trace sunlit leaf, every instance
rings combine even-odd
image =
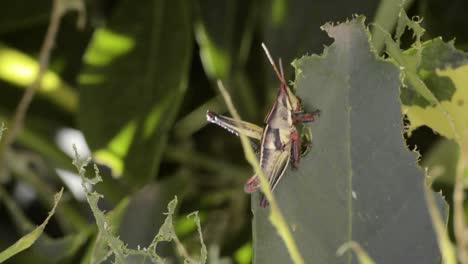
[[[410,122],[408,130],[411,131],[423,125],[428,126],[438,133],[450,139],[457,140],[455,133],[461,136],[468,127],[468,85],[468,55],[460,50],[455,49],[452,43],[445,43],[440,39],[435,39],[426,43],[422,46],[421,57],[421,62],[418,68],[418,75],[424,82],[440,103],[432,106],[421,100],[419,95],[406,91],[402,94],[403,108],[408,117]]]
[[[20,51],[0,43],[0,79],[15,85],[15,86],[25,88],[29,86],[34,80],[39,69],[39,63],[28,55]],[[71,112],[75,112],[77,107],[77,93],[55,73],[49,70],[44,75],[37,93],[45,97],[65,110]]]

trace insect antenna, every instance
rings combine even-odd
[[[277,67],[270,54],[269,51],[264,43],[261,44],[265,52],[269,61],[273,68],[277,76],[277,77],[280,81],[285,87],[287,86],[283,76],[283,74],[279,72]],[[282,66],[280,63],[281,71],[282,72]]]

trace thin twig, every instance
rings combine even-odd
[[[68,10],[73,9],[78,11],[79,15],[77,24],[78,28],[83,28],[85,23],[85,13],[84,4],[81,0],[77,1],[72,1],[66,2],[62,0],[53,0],[52,10],[49,23],[45,37],[39,53],[39,68],[35,78],[31,84],[27,88],[23,96],[18,104],[13,118],[8,122],[9,128],[5,133],[5,139],[0,144],[0,163],[3,159],[3,157],[6,150],[16,139],[23,127],[26,114],[36,92],[41,87],[41,82],[48,68],[52,50],[54,47],[56,37],[60,27],[60,22],[62,17]]]
[[[55,39],[60,25],[61,14],[59,6],[60,6],[60,0],[53,0],[53,6],[49,24],[45,38],[39,54],[39,69],[35,79],[26,90],[18,105],[13,118],[10,124],[11,124],[5,138],[5,144],[8,146],[12,144],[23,127],[25,116],[32,100],[41,83],[43,77],[48,68],[51,52],[54,46]]]
[[[283,240],[292,260],[296,264],[303,264],[304,261],[299,251],[295,241],[283,215],[269,186],[269,184],[261,168],[254,152],[246,136],[241,133],[240,137],[246,158],[254,169],[260,180],[260,188],[270,204],[270,213],[269,220],[276,229],[280,236]],[[240,121],[240,117],[233,104],[231,98],[221,81],[218,81],[218,86],[224,98],[230,112],[234,119],[239,122]]]

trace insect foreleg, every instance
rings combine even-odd
[[[320,115],[320,110],[316,110],[316,111],[309,113],[303,111],[293,112],[293,122],[295,123],[299,122],[304,123],[313,122],[315,119],[315,117]]]

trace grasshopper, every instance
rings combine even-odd
[[[250,138],[258,149],[259,155],[260,166],[266,178],[268,179],[271,190],[273,191],[284,174],[291,161],[293,169],[299,164],[301,155],[301,141],[295,124],[299,122],[301,123],[312,122],[316,116],[320,113],[318,110],[310,113],[305,112],[300,100],[290,89],[285,82],[281,59],[279,63],[280,67],[279,72],[266,46],[262,42],[262,46],[271,64],[276,75],[280,82],[279,90],[273,106],[264,121],[265,127],[263,128],[251,123],[243,121],[238,122],[231,118],[217,114],[208,110],[207,113],[207,121],[213,123],[222,127],[236,135],[243,134]],[[248,179],[244,186],[245,193],[251,193],[255,191],[259,188],[259,180],[257,174]],[[261,207],[268,207],[268,202],[262,193],[260,204]],[[311,139],[310,130],[305,137]]]

